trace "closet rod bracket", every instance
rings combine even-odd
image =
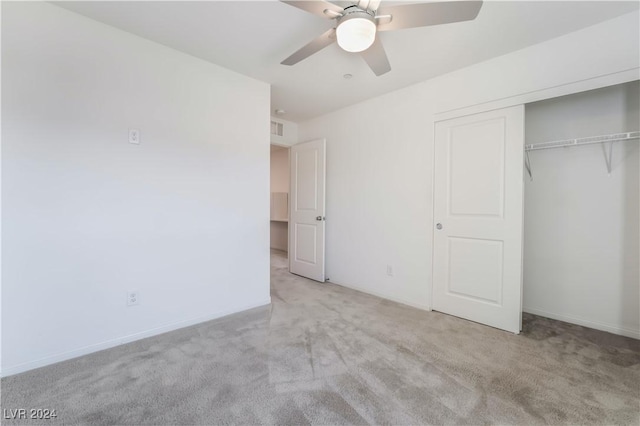
[[[613,141],[611,141],[610,143],[609,141],[608,152],[608,156],[606,150],[605,153],[605,159],[607,170],[608,176],[610,177],[611,176],[612,168],[612,155]]]

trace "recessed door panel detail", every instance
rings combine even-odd
[[[318,153],[314,150],[297,152],[295,154],[296,182],[295,186],[296,192],[296,201],[295,208],[299,211],[308,210],[315,211],[318,207],[317,203],[318,199],[318,194],[317,181],[316,177],[318,172]]]
[[[295,248],[294,252],[296,261],[311,264],[316,264],[317,260],[317,254],[316,250],[317,242],[317,226],[297,223],[295,226]]]
[[[449,129],[448,151],[449,187],[449,215],[455,215],[497,216],[502,217],[504,208],[505,142],[505,123],[504,118],[497,118],[492,120],[454,126]]]
[[[448,289],[451,294],[498,305],[502,305],[502,297],[503,279],[502,275],[503,267],[503,241],[449,237],[448,264],[449,277],[448,282]]]

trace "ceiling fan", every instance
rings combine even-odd
[[[322,0],[304,1],[283,1],[282,2],[321,17],[336,20],[336,27],[329,30],[310,42],[280,63],[284,65],[294,65],[336,41],[341,48],[348,52],[358,52],[378,77],[392,70],[377,32],[458,22],[476,19],[483,2],[479,0],[405,4],[392,5],[379,8],[381,0],[358,0],[353,4],[343,8],[335,4]]]

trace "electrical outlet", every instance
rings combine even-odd
[[[127,292],[127,306],[132,306],[141,304],[140,303],[140,295],[138,290],[131,290]]]
[[[393,266],[391,265],[387,265],[387,267],[386,272],[388,276],[393,276]]]
[[[134,144],[140,144],[140,134],[139,130],[135,129],[129,129],[129,134],[128,132],[129,139],[129,143]]]

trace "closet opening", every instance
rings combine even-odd
[[[524,238],[523,307],[524,312],[640,339],[640,213],[640,146],[638,139],[640,127],[640,82],[634,81],[627,83],[540,101],[525,105]]]

